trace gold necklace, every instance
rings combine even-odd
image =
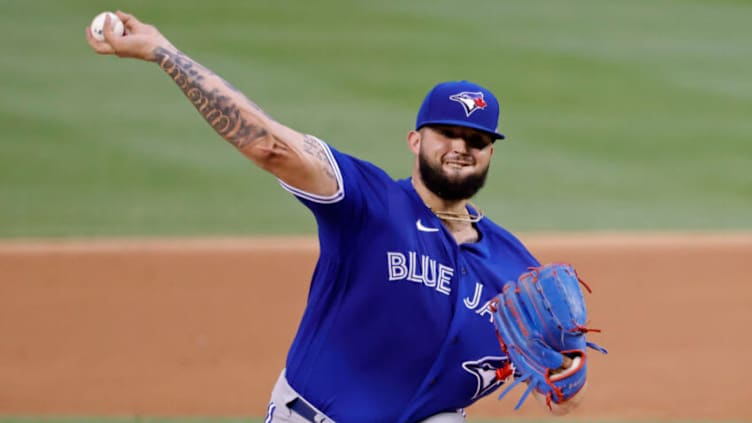
[[[468,201],[468,203],[478,214],[472,214],[466,211],[464,213],[448,211],[438,211],[431,209],[432,212],[438,217],[443,220],[460,221],[466,222],[475,223],[479,222],[484,216],[483,211],[472,203]]]

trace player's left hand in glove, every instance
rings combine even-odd
[[[551,403],[562,404],[576,395],[585,386],[587,369],[587,346],[606,354],[606,350],[586,340],[586,333],[595,330],[586,328],[587,313],[580,283],[591,291],[579,278],[575,270],[568,264],[552,264],[532,269],[520,276],[518,280],[508,282],[500,293],[491,302],[497,334],[503,350],[510,362],[497,372],[499,379],[515,375],[515,381],[500,394],[499,399],[503,398],[511,389],[521,382],[528,382],[528,387],[514,409],[520,407],[532,390],[538,391],[551,409]],[[565,362],[570,365],[559,373]]]

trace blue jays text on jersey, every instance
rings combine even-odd
[[[512,280],[538,262],[515,237],[486,218],[475,224],[480,235],[477,242],[458,245],[443,224],[423,202],[408,179],[395,181],[374,165],[339,152],[323,143],[340,184],[338,192],[327,197],[308,194],[282,183],[283,187],[292,193],[313,212],[318,224],[320,255],[312,278],[307,305],[287,358],[286,373],[289,384],[307,400],[335,421],[350,422],[415,422],[437,413],[466,407],[498,387],[495,372],[507,359],[502,355],[494,330],[488,301],[501,291],[504,281]]]

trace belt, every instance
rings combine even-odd
[[[287,407],[305,419],[309,422],[314,423],[322,423],[330,421],[318,411],[300,398],[296,398],[287,404]]]

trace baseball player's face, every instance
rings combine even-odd
[[[418,155],[418,164],[421,177],[425,185],[433,192],[446,200],[456,200],[472,198],[485,183],[493,148],[493,138],[487,134],[469,128],[452,126],[430,126],[419,130],[420,140]]]

